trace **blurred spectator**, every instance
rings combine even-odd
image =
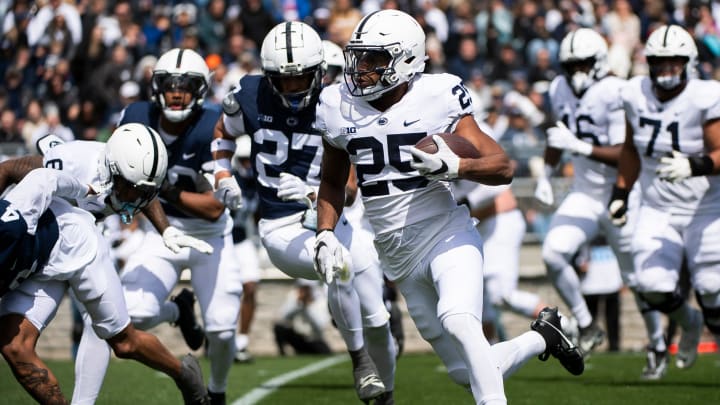
[[[287,355],[286,346],[291,346],[295,354],[327,354],[332,353],[324,338],[324,329],[331,323],[326,301],[323,296],[321,287],[317,281],[298,279],[296,283],[296,290],[291,293],[282,308],[280,320],[274,324],[274,333],[279,353],[283,356]]]
[[[30,0],[15,0],[2,21],[2,32],[0,44],[0,50],[2,53],[6,62],[11,58],[5,58],[11,54],[14,49],[22,45],[24,46],[28,44],[27,34],[26,32],[31,16],[30,11]],[[2,62],[0,62],[0,71],[2,71]]]
[[[39,101],[33,99],[28,102],[24,112],[24,120],[21,127],[21,135],[27,149],[30,150],[34,150],[35,146],[33,140],[33,135],[41,126],[45,125],[45,118],[43,114],[42,107]]]
[[[470,36],[462,38],[459,42],[457,55],[449,60],[447,66],[447,72],[458,76],[464,81],[470,80],[473,71],[481,68],[483,64],[482,59],[478,53],[477,44],[474,38]]]
[[[183,48],[183,41],[188,32],[192,35],[197,35],[197,29],[193,30],[190,30],[191,26],[193,29],[197,18],[197,8],[194,4],[186,2],[176,4],[173,8],[173,23],[171,27],[171,30],[173,42],[173,46]]]
[[[485,74],[491,82],[502,81],[510,84],[511,78],[511,73],[522,70],[523,64],[516,50],[509,44],[504,44],[500,50],[499,57],[495,59],[489,59],[485,66]]]
[[[225,28],[225,17],[226,5],[225,0],[209,0],[206,6],[200,14],[198,25],[200,41],[204,50],[209,53],[218,53],[221,51],[226,33]]]
[[[125,48],[121,43],[112,48],[110,56],[103,64],[93,71],[90,77],[91,85],[95,90],[95,99],[98,104],[99,113],[104,114],[110,113],[118,111],[120,107],[119,100],[119,89],[122,83],[132,78],[132,73],[133,61]]]
[[[535,58],[540,50],[544,49],[548,51],[548,55],[550,59],[549,64],[556,67],[558,63],[556,56],[559,50],[559,44],[557,40],[551,36],[551,33],[546,28],[545,18],[540,15],[533,18],[533,31],[536,36],[528,41],[525,47],[525,58],[529,65],[533,65],[537,63]]]
[[[610,45],[610,54],[614,48],[619,48],[629,57],[632,53],[640,44],[640,21],[637,15],[633,11],[629,1],[625,0],[614,0],[612,9],[605,17],[602,22],[603,28],[607,34],[607,38]]]
[[[446,42],[446,55],[449,59],[454,56],[459,47],[459,43],[462,38],[469,37],[476,39],[477,34],[474,22],[475,11],[473,4],[468,0],[458,0],[451,9],[448,15],[448,21],[449,27],[448,38]]]
[[[347,44],[355,27],[363,17],[362,13],[353,4],[351,0],[335,0],[330,10],[330,15],[328,23],[328,39],[337,44],[343,47]]]
[[[151,20],[144,24],[142,28],[142,32],[145,38],[145,51],[153,55],[159,55],[173,48],[173,37],[170,29],[172,24],[171,18],[172,10],[169,6],[159,6],[153,8]]]
[[[147,101],[150,99],[151,89],[151,80],[154,66],[157,61],[157,57],[153,55],[146,55],[140,59],[140,60],[136,65],[132,76],[133,80],[138,84],[140,89],[139,96],[139,100]]]
[[[533,62],[529,64],[530,66],[527,79],[529,83],[534,83],[540,81],[551,82],[559,73],[552,61],[551,54],[548,48],[538,48],[532,58]]]
[[[18,127],[17,118],[15,112],[9,109],[5,109],[0,112],[0,143],[9,142],[17,142],[22,143],[23,141],[22,135]]]
[[[82,39],[82,25],[79,13],[75,5],[71,3],[60,0],[49,0],[46,5],[42,6],[38,11],[31,19],[27,27],[27,32],[28,42],[31,47],[37,45],[44,40],[48,42],[59,39],[54,35],[69,35],[67,44],[75,46],[79,45]]]
[[[38,139],[48,134],[54,134],[64,141],[71,141],[75,139],[75,137],[71,129],[61,123],[59,108],[54,104],[48,103],[43,110],[45,121],[36,128],[31,137],[31,143],[28,148],[32,151],[35,151],[35,145]]]
[[[437,0],[417,0],[420,15],[422,15],[427,25],[432,27],[434,33],[441,42],[444,43],[448,40],[449,28],[448,17],[442,10],[437,7]]]
[[[507,9],[505,3],[501,0],[488,0],[488,5],[485,7],[481,7],[479,12],[475,18],[476,31],[478,34],[478,44],[481,55],[488,57],[494,57],[498,54],[500,46],[511,42],[514,17],[511,11]]]
[[[23,107],[30,97],[30,89],[26,88],[23,84],[24,79],[22,70],[15,67],[11,67],[5,72],[4,79],[5,94],[6,100],[3,108],[8,108],[15,112],[16,115],[21,115]]]
[[[241,10],[239,17],[242,27],[242,35],[253,42],[256,48],[260,47],[264,38],[271,29],[276,25],[276,21],[271,12],[266,9],[261,0],[242,0],[241,5]]]

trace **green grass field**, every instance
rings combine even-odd
[[[605,404],[612,405],[635,404],[668,405],[683,404],[689,405],[720,404],[720,357],[716,355],[701,355],[693,369],[682,371],[671,367],[664,380],[657,382],[643,382],[638,377],[644,362],[644,354],[596,354],[589,361],[584,375],[579,377],[570,376],[554,359],[544,363],[533,359],[517,373],[504,382],[509,404],[557,405],[568,404]],[[258,358],[252,365],[233,365],[228,393],[228,403],[291,404],[359,404],[352,387],[349,358],[343,357],[333,365],[281,384],[264,384],[274,378],[327,359],[320,357]],[[451,383],[438,359],[432,354],[410,354],[402,357],[398,364],[395,399],[398,405],[432,404],[473,404],[472,398],[466,391]],[[181,404],[181,398],[170,378],[133,362],[113,360],[97,404]],[[0,367],[0,404],[26,404],[33,402],[15,381],[6,364]],[[68,361],[52,361],[48,363],[57,374],[66,395],[70,396],[72,389],[72,363]],[[260,402],[236,401],[256,388],[264,388]],[[206,379],[209,372],[207,359],[201,359]]]

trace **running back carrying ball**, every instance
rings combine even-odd
[[[439,134],[435,134],[441,137],[452,151],[461,158],[476,158],[480,157],[480,154],[472,143],[461,136],[450,133],[441,133]],[[433,154],[438,151],[438,147],[433,139],[433,135],[428,135],[417,142],[414,146],[418,149],[427,153]]]

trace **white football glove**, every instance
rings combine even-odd
[[[351,262],[350,254],[347,249],[343,247],[331,230],[324,230],[316,235],[314,248],[315,252],[314,267],[319,276],[320,280],[323,280],[327,284],[331,284],[333,280],[337,277],[343,280],[349,279]]]
[[[292,174],[283,172],[280,175],[279,185],[278,186],[277,197],[285,201],[301,201],[307,199],[310,194],[314,193],[314,189],[306,184],[302,179]]]
[[[216,190],[214,193],[215,198],[221,202],[230,209],[240,209],[242,206],[242,192],[234,176],[231,176],[220,179]]]
[[[409,148],[414,160],[410,163],[411,167],[427,178],[435,180],[451,180],[458,177],[460,158],[450,149],[442,138],[437,135],[433,135],[433,139],[439,149],[435,154],[430,154],[413,147]]]
[[[168,226],[162,234],[163,241],[166,247],[175,253],[179,253],[182,248],[188,247],[196,250],[199,252],[206,254],[212,254],[214,250],[212,246],[201,240],[188,235],[173,226]]]
[[[683,180],[693,175],[690,161],[687,156],[680,152],[673,150],[672,152],[672,156],[668,156],[660,158],[660,165],[657,167],[656,172],[660,179],[675,183]]]
[[[552,127],[547,130],[547,145],[553,148],[564,150],[586,156],[588,156],[592,153],[593,145],[583,141],[576,137],[566,126],[562,121],[557,121],[555,127]]]
[[[627,222],[627,212],[629,191],[614,186],[609,204],[608,205],[608,211],[612,224],[619,227],[624,226]]]
[[[537,200],[543,204],[548,205],[553,205],[554,201],[554,197],[552,185],[548,176],[544,175],[537,178],[537,184],[535,189],[534,196]]]

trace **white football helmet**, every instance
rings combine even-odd
[[[151,82],[153,100],[160,105],[166,118],[173,122],[181,122],[187,119],[196,108],[200,108],[209,87],[211,75],[205,60],[194,50],[175,48],[164,53],[158,60],[154,68]],[[192,94],[192,101],[180,109],[175,106],[169,105],[165,97],[165,91],[176,90],[186,91]]]
[[[383,94],[401,84],[410,81],[415,75],[423,72],[427,58],[425,48],[425,34],[419,23],[411,16],[399,10],[386,9],[370,13],[361,20],[353,31],[351,38],[345,49],[345,80],[352,95],[369,101],[377,99]],[[361,71],[359,67],[364,58],[374,53],[384,53],[389,59],[388,65],[384,67],[377,67],[370,71]],[[380,79],[372,85],[361,86],[359,78],[372,72],[380,74]]]
[[[119,126],[112,134],[105,147],[103,162],[100,162],[101,178],[105,179],[106,186],[112,186],[112,191],[108,199],[109,205],[119,215],[124,223],[129,223],[137,212],[148,204],[158,193],[167,173],[168,157],[166,148],[158,133],[150,127],[136,123],[130,123]]]
[[[325,71],[324,84],[340,83],[340,76],[344,69],[345,65],[345,61],[342,48],[333,42],[328,40],[323,40],[322,42],[324,53],[324,61]]]
[[[280,23],[270,30],[263,41],[260,54],[262,68],[272,87],[274,92],[278,95],[284,106],[295,111],[301,110],[314,103],[313,98],[317,97],[321,88],[323,72],[323,48],[321,38],[313,28],[303,22],[294,21]],[[285,92],[281,91],[280,84],[283,78],[307,76],[309,86],[301,91]]]
[[[651,79],[655,85],[666,90],[672,90],[682,84],[690,78],[695,77],[698,52],[694,39],[686,30],[679,26],[675,25],[665,25],[658,28],[652,32],[647,41],[645,47],[645,55],[649,68],[649,74]],[[680,75],[665,75],[659,76],[657,63],[662,61],[662,58],[675,58],[679,57],[687,59],[685,67]]]
[[[609,73],[608,53],[608,47],[604,38],[599,34],[593,30],[588,28],[580,28],[567,34],[560,43],[559,60],[565,72],[566,77],[573,90],[576,95],[582,94],[586,90],[594,83],[604,77]],[[585,66],[589,66],[589,71],[583,71]]]

